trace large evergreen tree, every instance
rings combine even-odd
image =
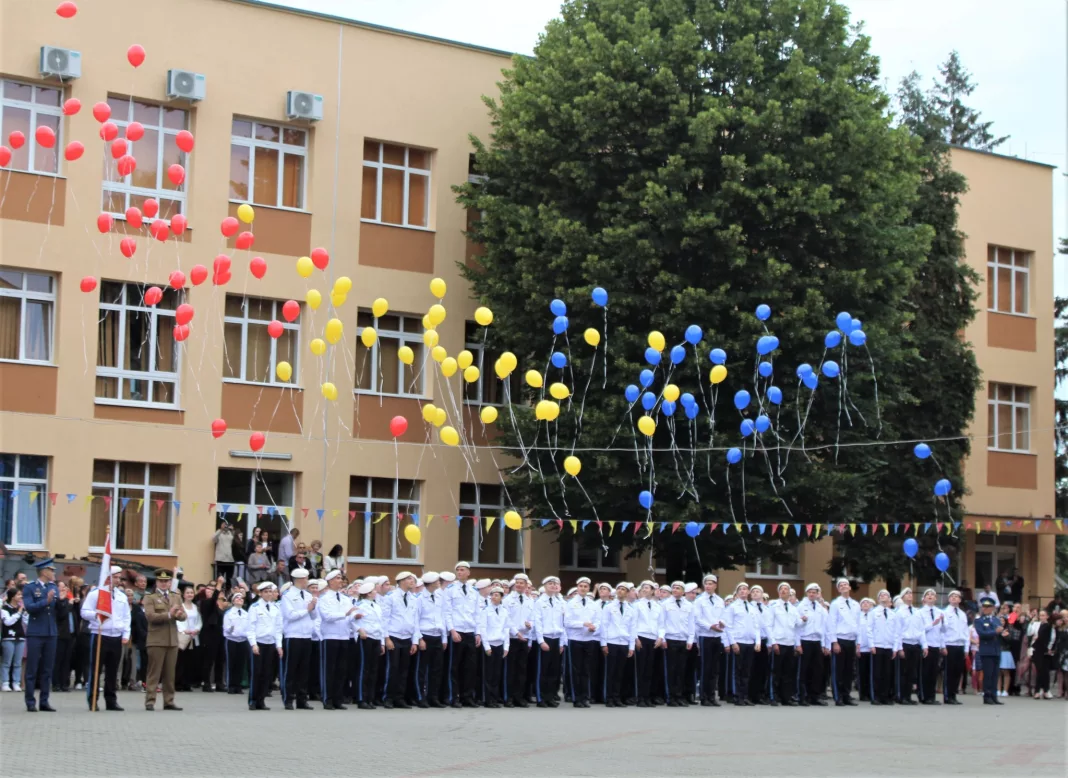
[[[971,96],[978,85],[971,82],[971,75],[964,67],[957,52],[953,51],[939,69],[941,80],[935,80],[932,96],[937,111],[945,120],[943,135],[946,142],[985,151],[991,151],[1006,141],[1010,136],[995,137],[990,131],[993,121],[981,122],[979,112],[964,104],[964,100]]]

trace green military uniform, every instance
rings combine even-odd
[[[186,617],[179,594],[166,590],[172,580],[170,572],[159,569],[156,573],[157,590],[144,596],[142,603],[148,624],[148,631],[146,643],[148,658],[145,705],[147,710],[154,710],[157,688],[160,684],[163,690],[164,710],[182,710],[174,704],[175,690],[175,674],[178,651],[178,639],[176,621],[184,621]]]

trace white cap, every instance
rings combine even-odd
[[[308,570],[301,568],[295,568],[290,574],[291,578],[296,579],[305,579],[310,577],[310,574]]]
[[[414,588],[419,588],[424,586],[424,584],[423,580],[419,577],[415,577],[415,583]]]
[[[325,580],[328,581],[332,580],[337,577],[341,576],[341,572],[339,569],[335,569],[326,574]]]
[[[521,580],[525,581],[529,584],[531,582],[529,577],[523,573],[519,573],[514,576],[512,580],[514,585],[514,581]]]
[[[109,572],[110,575],[114,575],[119,574],[123,572],[123,568],[119,566],[111,565]]]
[[[573,588],[569,589],[566,596],[570,597],[571,596],[577,593],[577,587],[571,587]]]
[[[718,578],[715,574],[709,573],[702,578],[702,583],[708,582],[710,580],[714,582],[718,583]]]
[[[458,569],[462,567],[465,568],[470,569],[471,566],[469,562],[463,561],[458,561],[454,567],[454,569]]]
[[[600,582],[602,583],[598,583],[596,588],[599,590],[602,588],[605,588],[611,590],[614,588],[608,583],[606,582]]]
[[[911,594],[912,592],[911,588],[910,587],[906,587],[900,592],[898,596],[899,598],[903,598],[906,594]]]
[[[268,581],[269,582],[263,582],[258,585],[257,588],[260,591],[265,591],[271,589],[277,588],[275,584]]]
[[[684,593],[690,593],[696,591],[698,588],[698,584],[690,582],[685,584],[684,589]]]
[[[877,593],[877,597],[881,597],[885,593],[889,598],[890,594],[887,589],[880,589]]]
[[[866,602],[870,603],[874,606],[876,604],[874,600],[869,597],[865,597],[860,600],[861,605]]]
[[[736,595],[742,587],[749,588],[749,584],[745,581],[742,581],[735,585],[734,592]]]
[[[933,588],[929,588],[924,591],[923,596],[925,599],[928,593],[933,594],[937,597],[937,593]]]
[[[358,587],[358,594],[365,595],[370,593],[375,590],[376,584],[370,581],[366,581]]]
[[[283,594],[294,586],[292,582],[285,582],[280,588],[280,594]]]
[[[680,587],[685,587],[685,583],[684,582],[680,580],[676,580],[671,583],[670,588],[672,589],[677,586]]]
[[[639,584],[639,588],[646,586],[648,586],[655,590],[657,589],[657,584],[653,581],[646,579]]]
[[[952,590],[948,595],[947,597],[958,596],[956,597],[962,598],[961,592],[957,590]]]
[[[324,579],[312,579],[314,580],[309,580],[308,585],[309,587],[314,586],[320,589],[326,588],[327,584]]]
[[[494,586],[490,591],[491,595],[495,593],[501,594],[502,596],[506,593],[503,588],[499,586]]]
[[[454,573],[448,571],[444,571],[440,573],[440,580],[445,582],[450,583],[456,580],[456,577]]]
[[[813,582],[808,584],[805,588],[806,593],[813,590],[817,591],[821,591],[821,586],[817,583]]]
[[[750,587],[751,592],[752,591],[758,591],[762,593],[764,592],[762,586],[758,584],[755,584]]]
[[[630,590],[634,588],[632,583],[624,581],[617,584],[615,589],[619,589],[621,588],[626,590]]]
[[[777,590],[775,591],[779,591],[785,588],[788,590],[791,588],[789,584],[787,582],[783,581],[777,586]]]
[[[492,582],[490,579],[485,578],[481,579],[478,579],[475,584],[476,589],[482,589],[491,586]]]
[[[666,584],[661,584],[658,588],[662,591],[666,591],[670,592],[671,590],[671,586],[665,583]]]
[[[409,571],[403,571],[396,574],[395,579],[398,583],[408,578],[415,578],[414,574]]]
[[[439,575],[434,572],[428,572],[422,576],[421,583],[426,584],[430,584],[435,583],[439,581]]]
[[[560,579],[556,576],[551,575],[544,578],[542,582],[542,586],[551,582],[560,583]]]
[[[849,583],[848,579],[844,577],[841,577],[836,580],[836,588],[840,587],[843,583],[849,585]]]
[[[582,583],[591,584],[591,579],[587,577],[584,576],[579,578],[576,581],[576,586]]]

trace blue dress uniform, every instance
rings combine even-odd
[[[53,581],[40,579],[26,585],[23,590],[24,607],[30,618],[26,628],[27,662],[24,680],[25,703],[29,712],[55,712],[49,704],[49,696],[58,635],[55,613],[57,600],[59,596],[58,588]],[[55,571],[53,558],[47,558],[35,564],[41,576],[48,570]],[[36,687],[40,689],[39,708],[35,693]]]
[[[975,619],[974,626],[980,640],[978,653],[984,675],[983,684],[984,704],[991,704],[998,705],[1002,704],[997,698],[997,683],[1000,654],[1000,638],[998,631],[1001,625],[999,620],[990,609],[995,605],[993,598],[983,597],[980,602],[984,609],[984,613]]]

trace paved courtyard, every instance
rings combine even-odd
[[[181,713],[145,712],[141,694],[119,693],[125,713],[87,713],[82,693],[53,694],[57,714],[26,714],[20,694],[0,694],[0,776],[178,775],[183,776],[410,776],[751,776],[1063,776],[1068,773],[1068,703],[1009,698],[1004,706],[993,709],[969,694],[961,707],[823,708],[704,708],[641,710],[592,709],[435,711],[283,711],[277,694],[268,700],[271,712],[250,713],[241,697],[195,692],[178,695]]]

